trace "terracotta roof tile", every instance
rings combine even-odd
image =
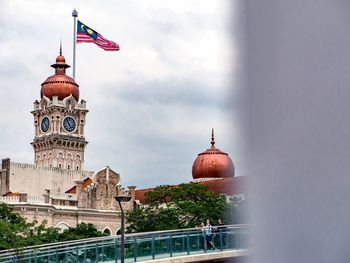
[[[85,189],[91,184],[93,183],[92,179],[88,177],[88,178],[85,179],[83,183],[82,188]],[[73,186],[73,187],[66,191],[65,193],[74,194],[76,194],[76,186]]]
[[[12,192],[10,191],[5,194],[2,196],[19,196],[19,192]]]

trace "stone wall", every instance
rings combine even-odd
[[[93,184],[83,190],[83,181],[76,181],[76,187],[77,191],[76,192],[78,203],[78,208],[102,209],[105,210],[120,210],[119,206],[115,199],[115,195],[129,195],[132,197],[130,201],[123,204],[123,208],[128,211],[133,209],[134,198],[135,198],[134,192],[134,188],[130,185],[130,192],[123,189],[125,188],[121,188],[121,184],[120,175],[108,167],[105,168],[97,172],[93,175]]]
[[[58,207],[50,205],[40,205],[18,204],[14,204],[14,211],[24,217],[30,222],[35,219],[39,222],[46,220],[48,227],[56,227],[65,228],[62,226],[74,227],[81,222],[94,224],[98,230],[103,231],[107,228],[112,234],[116,234],[120,227],[120,212],[112,211],[101,210],[85,209],[78,209],[75,207]]]
[[[30,196],[43,196],[45,189],[50,189],[52,193],[63,193],[75,185],[75,181],[87,179],[85,178],[90,177],[95,173],[89,171],[67,170],[54,167],[46,167],[30,164],[26,164],[10,162],[9,172],[10,176],[9,183],[9,191],[16,192],[26,193]],[[1,190],[3,187],[1,184]]]
[[[2,163],[0,171],[0,195],[6,194],[9,190],[10,168],[10,159],[8,158],[2,160]]]

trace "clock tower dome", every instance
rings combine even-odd
[[[37,165],[49,167],[56,167],[64,169],[83,170],[85,146],[89,143],[85,140],[84,129],[87,111],[86,101],[82,100],[79,103],[79,85],[70,77],[66,75],[66,69],[70,67],[65,61],[65,59],[62,55],[62,50],[60,47],[60,52],[56,59],[56,63],[50,66],[55,69],[55,74],[47,78],[41,85],[41,99],[34,102],[34,109],[31,113],[34,115],[35,136],[32,145],[34,149],[34,161]]]

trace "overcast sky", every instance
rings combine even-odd
[[[90,43],[77,44],[76,80],[80,87],[80,99],[85,99],[89,110],[85,132],[89,143],[85,152],[85,170],[97,170],[108,165],[120,174],[124,185],[135,185],[139,188],[152,187],[163,184],[176,184],[190,181],[192,164],[197,154],[209,148],[211,128],[215,128],[217,147],[231,155],[236,167],[236,175],[245,175],[243,136],[239,119],[241,106],[240,93],[237,77],[239,70],[239,51],[237,43],[237,8],[229,1],[165,1],[161,0],[147,1],[38,1],[0,0],[0,148],[0,159],[9,157],[16,162],[33,163],[34,153],[30,144],[34,136],[33,117],[30,112],[33,108],[33,102],[40,99],[40,84],[55,71],[50,67],[58,54],[60,37],[63,43],[63,53],[68,64],[72,65],[73,19],[70,14],[75,7],[78,11],[80,20],[107,38],[120,44],[120,52],[107,52]],[[69,68],[67,74],[71,76],[72,72]]]

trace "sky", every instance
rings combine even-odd
[[[234,1],[208,1],[192,0],[170,1],[157,0],[145,1],[90,1],[0,0],[0,90],[0,158],[11,158],[13,162],[33,163],[34,156],[31,144],[34,137],[33,117],[30,112],[33,108],[33,102],[40,99],[40,84],[55,71],[50,66],[58,55],[60,38],[62,39],[63,53],[68,64],[72,66],[73,40],[73,20],[71,13],[75,7],[79,14],[78,19],[104,36],[120,45],[120,52],[107,52],[90,43],[78,44],[76,58],[76,81],[79,85],[81,99],[86,100],[89,111],[86,122],[85,135],[89,143],[85,151],[85,170],[98,170],[107,165],[120,174],[123,185],[134,185],[140,189],[159,185],[189,182],[192,178],[191,171],[193,162],[198,154],[210,147],[211,128],[215,128],[216,146],[229,154],[235,164],[237,177],[246,175],[244,138],[240,118],[242,109],[241,92],[238,82],[240,54],[239,50],[237,18],[239,12]],[[71,67],[66,74],[72,75]]]

